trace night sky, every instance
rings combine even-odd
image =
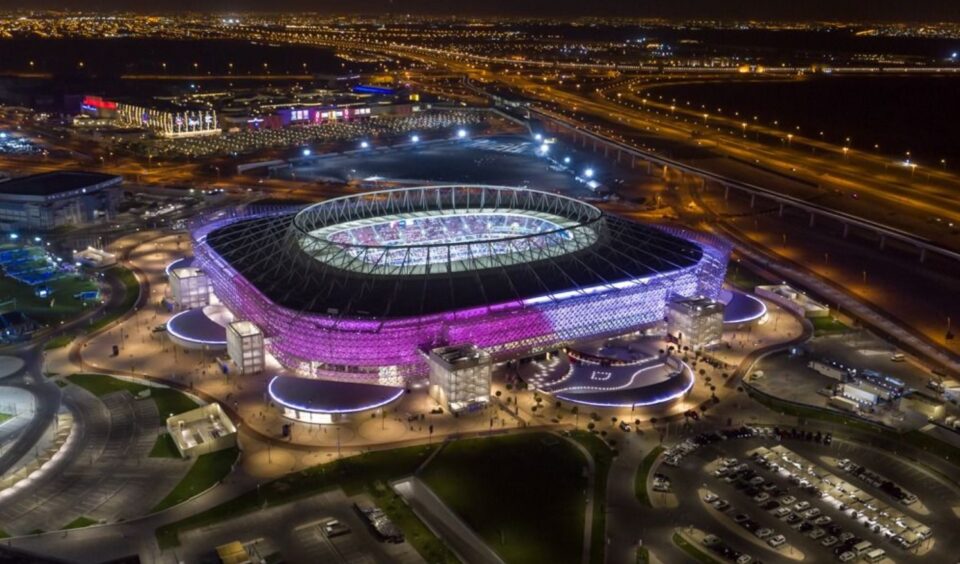
[[[167,10],[242,11],[310,11],[340,13],[373,13],[414,14],[419,13],[497,15],[611,15],[680,18],[716,18],[729,19],[762,18],[801,20],[822,19],[839,19],[864,21],[887,20],[914,21],[919,20],[960,21],[960,1],[956,0],[606,0],[310,0],[38,0],[0,0],[0,8],[9,9],[42,8],[65,8],[73,10],[137,10],[154,12]]]

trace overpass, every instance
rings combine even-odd
[[[527,106],[526,111],[531,118],[535,118],[543,123],[546,132],[569,137],[583,148],[591,148],[595,152],[603,151],[604,157],[615,159],[617,163],[630,158],[630,168],[635,167],[638,161],[646,165],[649,172],[654,165],[666,172],[672,170],[724,187],[725,199],[734,190],[749,195],[751,208],[755,206],[758,197],[778,204],[778,214],[782,216],[786,208],[797,209],[809,215],[809,223],[811,227],[815,225],[818,218],[825,218],[839,222],[843,227],[843,236],[847,237],[852,227],[871,233],[878,238],[882,250],[890,240],[917,250],[920,262],[924,262],[930,254],[940,256],[960,262],[960,253],[945,248],[930,240],[882,223],[837,210],[753,184],[729,178],[664,156],[639,149],[623,142],[586,129],[563,118],[539,109]]]

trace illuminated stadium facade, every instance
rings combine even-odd
[[[425,377],[428,367],[421,351],[438,345],[472,343],[501,360],[540,353],[581,339],[620,334],[664,320],[665,305],[672,295],[718,297],[730,248],[724,242],[699,235],[648,226],[604,214],[594,206],[564,196],[520,188],[458,185],[399,189],[338,198],[300,209],[251,209],[207,218],[193,232],[196,264],[208,274],[214,292],[238,319],[249,320],[263,328],[271,352],[284,366],[300,375],[330,379],[397,385]]]

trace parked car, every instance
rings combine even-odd
[[[771,547],[776,548],[782,545],[786,542],[786,538],[782,535],[778,534],[767,539],[767,542]]]
[[[821,540],[820,544],[825,547],[830,547],[838,543],[838,539],[834,536],[828,536]]]
[[[764,539],[773,535],[774,531],[768,528],[761,528],[754,532],[755,536],[761,539]]]

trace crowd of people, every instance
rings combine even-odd
[[[341,230],[327,237],[330,242],[346,246],[357,245],[361,247],[347,249],[351,254],[362,257],[364,261],[393,266],[404,264],[411,265],[450,262],[496,254],[507,254],[558,244],[570,239],[571,235],[564,231],[557,231],[558,225],[546,219],[510,213],[460,213],[448,215],[420,216]],[[422,244],[422,247],[395,249],[389,247],[408,247]],[[516,238],[536,234],[544,235],[525,238]],[[365,247],[381,247],[373,250]]]

